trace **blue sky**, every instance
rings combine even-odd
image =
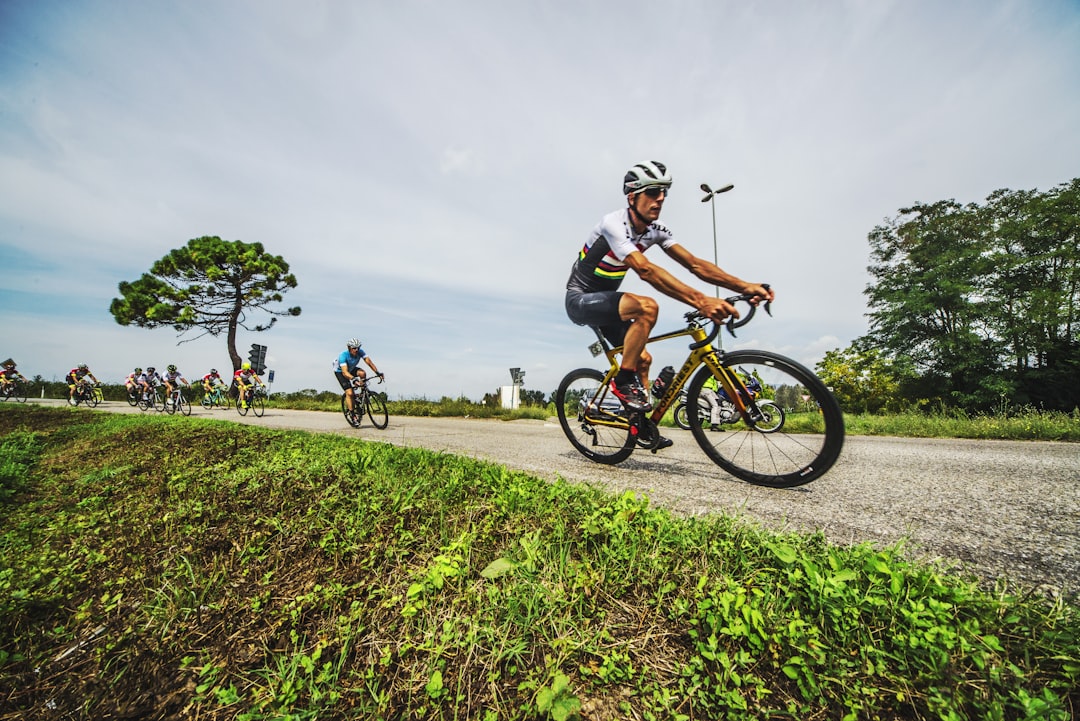
[[[241,353],[254,341],[268,345],[275,390],[334,389],[329,364],[349,336],[357,336],[387,375],[390,397],[480,396],[510,382],[509,367],[523,368],[526,387],[551,392],[568,369],[596,364],[586,350],[592,333],[567,321],[561,303],[569,264],[600,216],[621,206],[621,174],[638,159],[661,159],[676,178],[662,218],[690,251],[710,259],[714,252],[712,217],[697,186],[736,184],[715,202],[719,264],[743,278],[771,282],[778,291],[773,317],[756,321],[726,345],[782,351],[810,365],[866,332],[867,236],[874,226],[916,201],[979,202],[997,188],[1048,190],[1080,173],[1080,3],[1061,1],[731,2],[725,0],[511,3],[488,0],[461,2],[109,2],[14,0],[0,5],[0,303],[5,308],[0,356],[14,356],[25,373],[56,377],[83,361],[103,380],[117,381],[136,365],[177,363],[189,378],[228,365],[223,339],[205,338],[178,346],[175,331],[120,327],[107,312],[120,281],[136,279],[168,251],[204,234],[262,244],[288,261],[300,284],[285,300],[304,309],[263,334],[240,333]],[[661,366],[684,358],[686,345],[672,343],[652,349]],[[665,298],[660,326],[674,329],[685,307]],[[624,289],[653,293],[634,279]]]

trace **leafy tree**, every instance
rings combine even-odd
[[[937,396],[950,405],[975,409],[992,407],[1004,397],[1011,401],[1071,411],[1080,401],[1075,381],[1080,359],[1080,178],[1046,192],[999,190],[989,196],[985,205],[962,206],[952,200],[903,208],[899,216],[875,228],[870,234],[872,283],[866,288],[871,332],[857,342],[864,349],[875,348],[888,358],[909,361],[920,381],[902,392],[910,400]]]
[[[863,348],[857,341],[845,349],[829,351],[816,366],[818,376],[832,391],[843,408],[850,412],[874,413],[889,409],[897,409],[902,405],[901,390],[905,380],[911,376],[911,369],[904,367],[904,361],[888,358],[878,348]]]
[[[158,261],[137,281],[119,283],[120,298],[114,298],[109,310],[118,324],[152,328],[171,326],[182,335],[194,329],[203,330],[193,340],[208,334],[215,337],[226,332],[228,351],[234,369],[239,368],[242,360],[236,349],[237,328],[258,332],[271,328],[279,316],[298,316],[302,310],[298,307],[274,311],[271,306],[282,301],[284,293],[298,285],[295,276],[289,273],[289,266],[281,257],[267,254],[261,243],[225,241],[217,236],[191,239],[185,247],[174,250]],[[247,313],[259,310],[270,314],[269,323],[249,325]]]
[[[868,268],[875,281],[865,291],[869,298],[870,342],[892,357],[909,357],[917,370],[943,384],[944,393],[958,400],[976,396],[986,370],[996,368],[1001,349],[987,327],[981,281],[989,264],[984,252],[986,246],[977,205],[962,207],[953,200],[901,209],[901,215],[886,225],[876,227],[870,235],[872,265]]]

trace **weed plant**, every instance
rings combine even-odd
[[[1069,719],[1080,709],[1080,615],[1076,606],[1002,585],[992,594],[975,581],[906,560],[899,547],[833,546],[820,535],[772,534],[732,516],[682,518],[649,506],[647,499],[537,478],[473,459],[350,439],[189,418],[101,414],[24,406],[0,408],[0,487],[11,491],[0,499],[0,718],[69,719],[556,719]]]

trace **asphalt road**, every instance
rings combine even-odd
[[[728,513],[776,530],[821,531],[832,541],[889,543],[904,540],[910,553],[960,566],[987,579],[1005,578],[1075,599],[1080,588],[1080,445],[1067,443],[848,437],[840,461],[823,477],[801,488],[782,490],[757,487],[735,479],[710,462],[687,431],[665,430],[676,445],[659,453],[638,452],[619,466],[604,466],[580,456],[566,440],[557,422],[391,417],[388,429],[379,431],[366,422],[360,429],[350,429],[338,413],[269,409],[263,418],[241,417],[233,410],[205,411],[197,406],[193,415],[277,428],[336,433],[348,437],[441,451],[493,461],[543,477],[594,484],[619,493],[630,490],[648,495],[653,503],[685,514]],[[124,403],[106,402],[99,410],[139,413]]]

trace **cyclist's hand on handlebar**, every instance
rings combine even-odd
[[[726,300],[718,298],[708,298],[698,306],[698,311],[704,316],[718,323],[722,322],[729,317],[739,318],[739,313],[735,307]]]
[[[771,287],[767,284],[751,284],[746,287],[743,292],[746,295],[753,296],[747,301],[756,306],[762,301],[770,303],[774,300],[775,294]]]

